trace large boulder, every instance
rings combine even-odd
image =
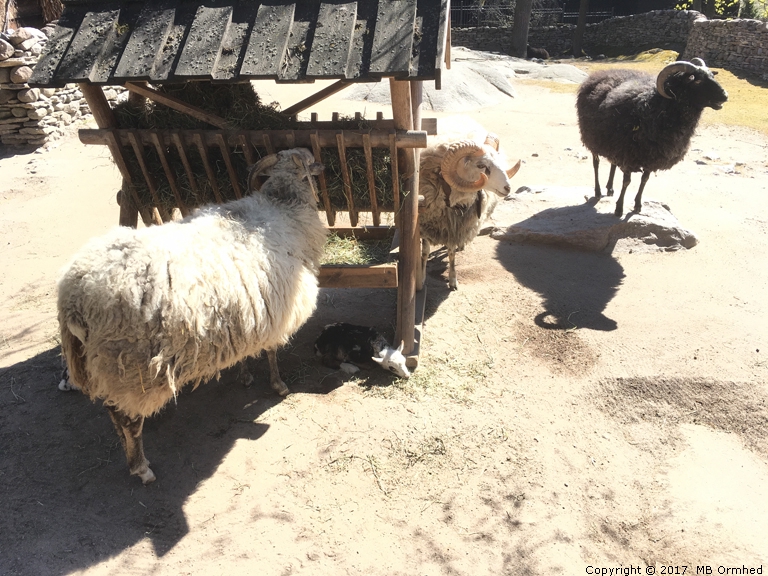
[[[6,60],[12,57],[15,51],[14,46],[8,42],[0,38],[0,61]]]
[[[631,212],[618,219],[613,215],[616,197],[604,197],[597,201],[592,197],[593,189],[586,187],[541,187],[508,196],[506,201],[500,203],[493,215],[493,223],[483,231],[495,239],[513,242],[555,245],[599,252],[670,251],[693,248],[698,242],[695,234],[684,228],[666,205],[657,201],[649,200],[643,202],[642,213],[636,214]],[[578,204],[578,199],[586,197],[587,201]]]
[[[32,75],[32,68],[28,66],[18,66],[20,67],[13,68],[10,73],[10,79],[12,83],[19,84],[24,84],[28,82]]]

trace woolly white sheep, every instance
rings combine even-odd
[[[204,207],[183,220],[138,230],[121,227],[89,242],[65,269],[58,283],[58,313],[63,351],[72,382],[93,400],[101,399],[108,410],[124,448],[131,474],[139,476],[145,485],[156,479],[143,453],[142,430],[144,418],[157,413],[185,384],[199,385],[235,363],[267,350],[272,386],[281,396],[289,393],[278,372],[276,353],[314,312],[318,290],[317,273],[327,234],[316,209],[317,196],[312,177],[323,170],[307,149],[291,149],[263,158],[252,168],[248,178],[249,195],[241,200]],[[264,171],[270,176],[257,193],[253,191],[257,175]]]
[[[428,147],[421,152],[419,193],[424,199],[419,211],[419,221],[422,244],[422,279],[426,274],[426,266],[432,244],[446,247],[449,261],[449,287],[453,290],[459,288],[455,268],[455,253],[476,237],[482,225],[496,207],[498,197],[505,197],[511,190],[509,181],[519,169],[521,162],[510,168],[505,156],[499,149],[499,141],[497,137],[469,118],[455,117],[441,121],[441,135],[430,139]]]

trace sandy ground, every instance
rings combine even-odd
[[[637,568],[639,574],[693,574],[696,566],[768,569],[768,218],[766,214],[768,138],[748,130],[717,125],[717,112],[708,112],[686,160],[651,179],[644,195],[667,203],[684,226],[696,232],[701,244],[688,251],[602,254],[502,243],[482,236],[457,257],[460,289],[448,292],[444,255],[438,251],[429,266],[424,348],[420,367],[411,380],[402,383],[373,368],[352,379],[318,365],[311,346],[323,323],[342,320],[375,325],[391,334],[395,302],[393,291],[322,290],[316,314],[280,355],[282,375],[294,393],[282,401],[270,391],[265,360],[252,363],[257,384],[245,390],[231,373],[181,397],[145,425],[145,447],[159,480],[146,488],[129,473],[106,411],[78,393],[60,393],[54,282],[59,269],[83,242],[116,224],[118,175],[104,148],[83,146],[73,137],[50,151],[0,158],[0,574],[258,574],[481,575],[588,574],[596,568]],[[572,94],[553,93],[537,85],[515,83],[516,97],[470,114],[499,134],[507,152],[526,161],[514,181],[519,185],[590,186],[593,171],[579,140]],[[373,104],[352,104],[337,97],[320,105],[321,119],[332,110],[376,112]],[[271,94],[290,104],[301,97],[293,87],[269,86]]]

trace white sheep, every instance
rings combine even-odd
[[[201,384],[233,364],[267,350],[271,385],[281,396],[289,393],[278,372],[276,353],[314,312],[318,290],[317,274],[327,232],[318,215],[316,193],[311,174],[317,175],[323,168],[307,149],[293,149],[263,158],[252,169],[247,181],[251,194],[240,200],[204,207],[183,220],[138,230],[121,227],[89,242],[66,267],[58,283],[58,309],[62,346],[72,382],[93,400],[103,399],[123,445],[131,474],[139,476],[145,485],[156,478],[143,454],[142,431],[144,418],[156,413],[188,383]],[[258,192],[253,191],[258,173],[271,175]]]
[[[498,197],[505,197],[511,190],[509,180],[519,169],[521,162],[510,168],[505,156],[499,149],[499,139],[468,117],[455,117],[441,122],[441,135],[430,139],[428,147],[421,152],[419,192],[424,201],[420,203],[419,222],[422,244],[422,279],[426,274],[426,266],[432,244],[446,247],[449,261],[449,287],[454,290],[458,288],[455,266],[455,253],[476,237],[484,221],[489,218],[496,206]]]

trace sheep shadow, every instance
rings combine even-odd
[[[146,420],[144,430],[145,450],[159,479],[145,488],[137,478],[129,475],[123,451],[106,410],[78,392],[61,393],[57,388],[61,367],[58,346],[0,371],[0,506],[3,511],[0,521],[0,574],[65,574],[100,563],[148,538],[157,556],[164,556],[191,530],[182,508],[201,483],[212,476],[238,439],[259,440],[269,436],[269,425],[253,421],[282,401],[270,388],[266,358],[256,365],[254,384],[248,389],[236,382],[238,371],[234,369],[222,373],[221,381],[205,383],[192,393],[188,386],[160,414]],[[281,362],[287,358],[286,372],[292,372],[290,356],[284,353]]]
[[[543,311],[535,316],[534,321],[540,328],[555,329],[586,328],[592,330],[609,331],[617,329],[616,321],[602,314],[618,290],[624,276],[623,267],[610,254],[587,252],[552,246],[542,246],[499,242],[496,251],[496,259],[523,285],[541,295]]]

